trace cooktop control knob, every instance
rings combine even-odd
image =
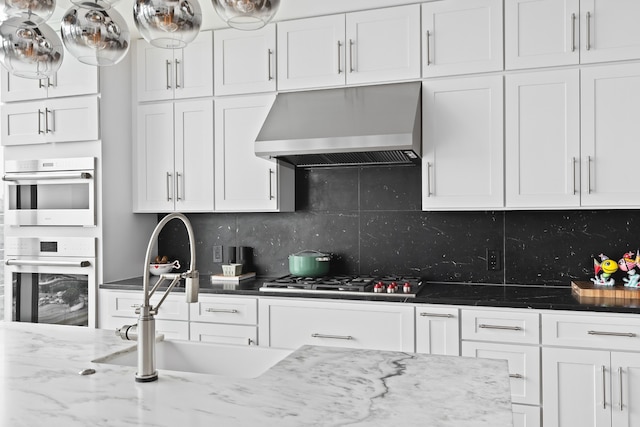
[[[398,286],[396,282],[392,282],[388,285],[387,289],[387,293],[396,293],[398,289]]]
[[[380,293],[384,292],[384,290],[385,286],[384,286],[383,282],[377,282],[374,286],[374,290],[373,288],[374,293]]]

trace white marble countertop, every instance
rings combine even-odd
[[[258,378],[244,379],[159,370],[159,380],[152,383],[138,383],[134,381],[135,368],[95,363],[91,360],[133,345],[116,337],[113,331],[64,326],[0,322],[0,425],[13,427],[42,425],[79,426],[272,426],[391,426],[512,427],[512,419],[508,373],[506,361],[426,355],[407,353],[306,346],[299,349]],[[83,368],[94,368],[97,373],[87,376],[78,375]]]

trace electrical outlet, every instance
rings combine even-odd
[[[213,262],[216,263],[222,263],[223,261],[223,250],[221,245],[214,245],[213,248]]]
[[[498,271],[501,269],[500,260],[500,251],[493,249],[486,249],[487,269],[489,271]]]

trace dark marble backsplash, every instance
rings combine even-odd
[[[593,257],[602,252],[617,260],[625,251],[640,248],[640,210],[613,210],[421,212],[421,171],[419,166],[312,169],[297,169],[296,174],[296,213],[189,214],[197,240],[197,266],[201,274],[221,273],[221,265],[213,262],[213,245],[253,247],[254,270],[260,275],[273,276],[288,274],[288,255],[308,249],[333,253],[331,274],[387,274],[420,275],[431,281],[440,281],[559,286],[569,286],[572,279],[585,280],[592,276]],[[188,243],[182,226],[170,223],[160,236],[160,252],[188,263]],[[499,250],[500,271],[487,271],[486,249]]]

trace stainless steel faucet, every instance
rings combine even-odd
[[[199,272],[195,269],[196,265],[195,240],[192,225],[186,216],[180,213],[171,213],[163,218],[157,225],[152,234],[146,252],[143,277],[143,290],[144,298],[143,305],[135,309],[139,317],[136,325],[126,325],[116,330],[116,334],[126,340],[137,340],[137,371],[134,378],[138,382],[151,382],[158,379],[155,361],[155,321],[154,317],[158,312],[159,308],[173,288],[181,279],[185,279],[186,303],[194,303],[198,301],[199,283]],[[189,237],[190,253],[190,264],[187,272],[166,274],[161,275],[150,291],[149,288],[149,266],[155,243],[161,231],[167,223],[175,218],[181,220],[185,226]],[[172,280],[161,299],[155,307],[150,304],[150,298],[166,279]]]

